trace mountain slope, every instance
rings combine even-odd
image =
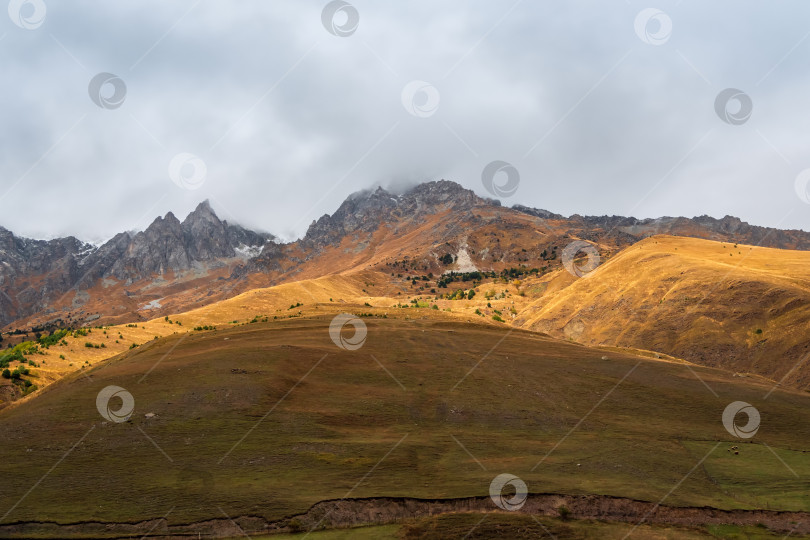
[[[522,478],[532,493],[601,494],[682,506],[797,510],[809,507],[805,427],[810,421],[810,396],[778,390],[763,400],[771,385],[733,377],[717,369],[693,368],[721,397],[715,397],[683,365],[606,352],[517,330],[459,322],[366,317],[367,338],[360,350],[342,350],[330,340],[329,325],[338,308],[317,317],[262,322],[187,336],[170,336],[50,386],[36,398],[0,413],[0,508],[7,512],[0,523],[131,523],[163,517],[170,525],[230,516],[249,526],[251,516],[286,522],[319,501],[371,497],[412,497],[429,500],[487,495],[492,478],[506,471]],[[752,441],[744,445],[725,431],[720,418],[725,406],[736,399],[755,403],[762,413],[762,427]],[[125,388],[134,397],[134,415],[125,423],[105,421],[97,409],[97,393],[111,384]],[[376,519],[373,511],[354,522]]]
[[[554,293],[542,296],[520,312],[515,322],[519,326],[574,339],[581,343],[644,348],[669,354],[700,364],[746,373],[755,373],[799,387],[810,385],[810,367],[806,362],[810,347],[806,329],[810,321],[810,252],[780,250],[668,236],[655,236],[631,246],[585,277]]]

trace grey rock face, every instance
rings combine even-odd
[[[71,237],[48,241],[41,241],[15,237],[10,231],[0,228],[0,324],[7,324],[13,320],[39,312],[63,295],[91,287],[100,279],[112,278],[129,283],[169,272],[178,272],[217,264],[245,253],[258,253],[264,245],[273,243],[273,235],[255,232],[219,219],[207,201],[203,201],[182,223],[171,212],[163,217],[159,217],[145,230],[136,234],[120,233],[102,245],[97,247]]]
[[[473,191],[464,188],[455,182],[441,180],[421,184],[399,195],[393,194],[380,187],[373,191],[358,192],[348,197],[334,214],[323,216],[311,224],[304,238],[305,243],[317,247],[339,243],[346,235],[357,232],[372,232],[393,218],[410,217],[417,219],[422,216],[435,214],[445,210],[451,210],[455,212],[467,212],[473,208],[493,205],[492,202],[477,196]]]

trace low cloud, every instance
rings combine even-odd
[[[809,167],[806,97],[810,84],[803,62],[810,46],[803,23],[810,8],[799,0],[769,7],[725,1],[704,5],[680,3],[660,7],[672,23],[662,44],[642,40],[633,24],[644,6],[590,2],[567,4],[414,1],[399,5],[353,1],[360,20],[355,32],[341,38],[322,25],[323,2],[173,3],[129,0],[115,3],[47,3],[47,15],[39,28],[22,29],[7,17],[0,24],[0,57],[5,83],[0,88],[5,111],[0,140],[0,225],[23,235],[44,238],[67,234],[99,241],[123,230],[140,229],[169,210],[183,216],[207,197],[221,217],[289,238],[302,235],[312,220],[335,209],[349,193],[379,185],[397,192],[424,180],[452,179],[486,197],[480,171],[491,161],[504,160],[520,172],[520,188],[503,203],[542,207],[561,214],[736,215],[755,224],[810,230],[810,208],[794,192],[795,175]],[[715,97],[726,88],[738,88],[751,98],[753,113],[740,126],[724,122],[715,111]],[[101,72],[117,75],[127,86],[121,106],[104,108],[87,93],[91,79]],[[190,187],[169,177],[169,164],[180,153],[193,154],[205,164],[205,177]],[[414,80],[429,83],[432,93],[403,104],[403,89]],[[654,34],[662,29],[654,20],[648,28]]]

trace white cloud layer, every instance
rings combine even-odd
[[[181,217],[206,197],[221,217],[289,238],[301,235],[312,220],[334,209],[349,193],[378,184],[385,186],[443,178],[456,181],[485,196],[481,170],[494,159],[509,162],[520,172],[520,186],[504,204],[521,203],[565,214],[680,215],[736,215],[755,224],[810,230],[810,207],[795,193],[795,178],[810,166],[807,98],[810,74],[805,65],[810,46],[806,24],[810,6],[798,0],[769,5],[757,2],[663,2],[657,6],[673,24],[660,45],[645,43],[633,27],[638,13],[649,6],[635,2],[522,2],[468,1],[352,2],[360,18],[356,31],[345,38],[328,33],[320,17],[326,2],[297,1],[249,2],[182,1],[46,2],[47,15],[38,29],[19,28],[10,17],[0,17],[3,119],[0,131],[0,224],[22,235],[45,238],[68,234],[99,241],[121,230],[142,229],[157,215],[171,210]],[[742,125],[726,124],[715,112],[715,97],[726,88],[738,88],[751,97],[754,112]],[[126,85],[126,98],[118,108],[101,108],[89,98],[88,83],[101,71],[117,75]],[[178,153],[192,153],[205,163],[205,179],[189,190],[170,178],[169,163]],[[403,107],[402,90],[414,79],[432,84],[438,105],[417,94],[409,106],[430,110],[420,118]],[[654,35],[667,29],[653,20],[646,28]],[[28,2],[21,13],[30,19],[34,5]],[[194,179],[193,163],[180,173]]]

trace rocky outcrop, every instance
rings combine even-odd
[[[475,208],[489,206],[500,206],[492,201],[478,197],[472,190],[466,189],[454,182],[441,180],[421,184],[402,194],[394,194],[380,187],[375,190],[358,192],[347,198],[334,214],[323,216],[311,224],[302,242],[316,248],[338,244],[347,234],[360,232],[367,233],[374,232],[381,226],[404,217],[416,222],[423,216],[439,214],[446,211],[466,213]]]
[[[242,256],[246,259],[259,253],[264,245],[273,240],[272,235],[257,233],[219,219],[211,208],[208,201],[204,201],[181,223],[170,211],[164,218],[158,217],[147,229],[132,236],[124,251],[113,249],[93,263],[104,269],[102,276],[112,276],[118,279],[133,281],[154,275],[162,275],[168,272],[178,272],[216,263],[221,260]]]
[[[265,245],[273,245],[274,236],[255,232],[219,219],[205,200],[181,223],[171,212],[155,220],[146,230],[136,233],[121,232],[100,246],[84,243],[73,237],[44,241],[16,237],[8,230],[0,228],[0,325],[50,309],[50,304],[67,294],[90,288],[103,279],[112,278],[128,283],[163,275],[193,270],[200,271],[221,266],[225,261],[240,258],[246,260],[261,253]]]

